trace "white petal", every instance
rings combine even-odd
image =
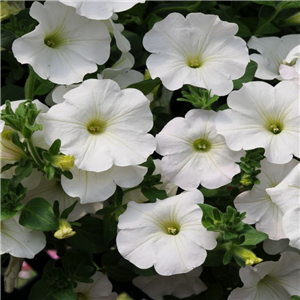
[[[11,218],[1,222],[1,254],[8,253],[13,256],[23,258],[32,258],[43,249],[46,245],[46,240],[45,235],[41,232],[33,230],[27,231],[21,226],[15,218]]]

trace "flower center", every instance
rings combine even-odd
[[[198,68],[202,65],[201,64],[198,59],[191,59],[193,60],[189,60],[188,63],[189,67],[194,68]]]
[[[81,293],[77,293],[77,300],[86,300],[89,298],[85,297],[87,296]]]
[[[271,124],[269,128],[271,132],[275,134],[279,134],[282,130],[281,131],[281,126],[276,124]]]
[[[204,139],[199,139],[195,141],[194,140],[193,146],[196,151],[201,151],[206,152],[210,150],[211,148],[211,143],[208,141]]]
[[[179,231],[178,229],[172,226],[170,227],[168,227],[167,230],[168,234],[175,235],[177,235]]]
[[[94,120],[92,121],[87,125],[87,129],[90,134],[94,134],[95,135],[100,134],[104,131],[105,127],[105,122],[98,120]]]
[[[47,46],[51,48],[55,48],[55,44],[56,45],[54,41],[49,39],[44,41],[46,45]]]

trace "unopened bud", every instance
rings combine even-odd
[[[74,165],[74,163],[75,159],[73,155],[55,155],[57,156],[53,156],[52,159],[51,164],[55,167],[59,168],[63,171],[69,171]]]
[[[234,254],[240,257],[244,260],[246,265],[251,265],[259,263],[263,261],[262,259],[257,257],[255,254],[255,253],[248,249],[240,246],[232,246],[232,248],[231,249]]]
[[[72,228],[68,221],[65,219],[59,219],[59,229],[54,233],[54,237],[58,239],[65,239],[74,236],[76,233]]]

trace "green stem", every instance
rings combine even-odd
[[[36,75],[32,67],[30,65],[29,68],[29,76],[26,82],[25,87],[25,96],[26,100],[33,100],[34,96],[34,87],[35,85]]]
[[[143,187],[140,185],[133,187],[125,190],[124,192],[123,190],[123,194],[124,194],[133,190],[138,189]]]
[[[281,10],[279,10],[281,9],[277,10],[272,14],[270,18],[257,29],[254,34],[255,36],[259,36],[259,35],[263,28],[271,22],[277,15]]]
[[[26,140],[27,144],[32,157],[42,171],[44,167],[44,163],[43,161],[40,157],[37,151],[35,146],[33,144],[30,138],[29,138],[27,139]]]

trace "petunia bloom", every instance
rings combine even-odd
[[[133,279],[133,284],[139,288],[151,298],[157,300],[163,300],[165,295],[171,295],[178,298],[186,298],[193,295],[197,295],[207,289],[206,285],[202,281],[199,277],[202,272],[203,268],[200,266],[187,273],[169,276],[153,275],[155,276],[139,276]]]
[[[143,203],[129,202],[126,210],[119,218],[119,222],[118,227],[120,230],[117,236],[117,244],[118,250],[123,257],[141,269],[146,269],[153,266],[158,274],[166,276],[184,273],[186,273],[199,266],[203,263],[206,257],[206,250],[212,250],[217,244],[216,239],[217,233],[206,231],[201,222],[202,211],[196,203],[203,203],[203,196],[199,190],[187,192],[162,200],[157,200],[156,203]]]
[[[285,233],[286,237],[290,239],[290,246],[300,249],[300,233],[299,229],[300,205],[300,164],[298,163],[287,175],[277,186],[267,189],[266,191],[271,198],[274,203],[282,210],[283,214],[282,224],[284,233]]]
[[[140,166],[133,166],[121,167],[113,166],[110,169],[99,173],[81,170],[75,167],[71,171],[73,175],[73,179],[70,180],[63,176],[61,180],[62,187],[69,196],[75,197],[79,197],[81,204],[100,202],[104,201],[114,194],[117,185],[124,188],[130,188],[136,186],[142,182],[143,178],[147,171],[147,168]]]
[[[283,80],[291,80],[297,84],[300,84],[300,45],[298,45],[290,51],[286,58],[283,61],[279,68],[279,72]]]
[[[126,89],[121,91],[117,83],[110,80],[102,80],[90,79],[85,81],[78,87],[70,91],[64,95],[65,101],[50,108],[46,114],[44,120],[44,124],[45,140],[50,144],[59,137],[61,140],[61,153],[74,155],[75,159],[75,165],[80,169],[95,172],[99,172],[106,171],[114,165],[122,167],[143,163],[147,158],[156,149],[156,143],[154,137],[146,133],[152,128],[153,122],[153,118],[149,106],[149,101],[140,91],[133,89]]]
[[[125,11],[129,9],[138,3],[143,3],[147,0],[138,0],[140,1],[132,0],[91,0],[87,1],[83,0],[58,0],[66,5],[74,7],[78,15],[84,16],[90,19],[99,20],[106,20],[112,17],[114,12],[120,12]]]
[[[240,90],[232,92],[228,97],[228,105],[231,109],[226,110],[219,112],[216,121],[217,132],[225,137],[225,141],[229,148],[235,151],[243,149],[248,150],[263,147],[265,150],[265,155],[271,163],[280,164],[284,164],[290,161],[294,155],[300,157],[299,139],[300,127],[299,104],[299,86],[292,82],[288,81],[282,81],[274,87],[264,82],[254,82],[246,83]]]
[[[95,281],[92,283],[88,283],[78,282],[76,287],[74,291],[75,291],[78,300],[84,299],[85,300],[116,300],[118,296],[116,292],[112,292],[112,285],[107,276],[102,273],[97,271],[91,278]]]
[[[240,78],[245,72],[246,66],[250,60],[246,44],[241,38],[233,36],[238,32],[238,25],[222,21],[215,15],[205,15],[201,13],[190,13],[185,17],[178,13],[171,13],[164,20],[157,22],[149,32],[144,36],[143,43],[145,49],[151,53],[146,63],[152,78],[159,77],[166,88],[170,90],[175,90],[180,88],[185,84],[189,84],[211,90],[212,94],[223,95],[227,95],[233,88],[232,80]]]
[[[197,188],[200,184],[207,188],[214,189],[231,182],[233,176],[241,171],[236,163],[242,155],[240,152],[234,152],[228,148],[223,137],[216,132],[215,125],[215,119],[217,114],[213,111],[199,110],[194,109],[188,112],[184,118],[178,117],[170,121],[156,137],[158,145],[157,152],[164,156],[162,160],[162,172],[169,180],[183,189],[190,190]]]
[[[280,75],[280,67],[286,63],[286,59],[290,51],[299,44],[299,39],[300,35],[292,34],[291,35],[287,35],[280,38],[278,37],[265,37],[259,38],[252,36],[248,42],[248,48],[257,50],[261,54],[251,54],[250,56],[251,60],[257,62],[258,66],[254,77],[267,80],[277,79],[280,80],[284,79]]]
[[[269,261],[260,263],[254,267],[248,266],[240,269],[240,277],[244,284],[243,288],[237,288],[230,293],[228,300],[239,300],[243,299],[252,300],[290,300],[292,295],[299,295],[299,285],[300,265],[299,254],[294,252],[283,252],[279,260],[280,261]]]
[[[239,212],[246,212],[246,217],[243,222],[250,224],[255,224],[257,230],[267,233],[270,239],[275,240],[283,239],[287,237],[284,232],[282,223],[283,213],[282,209],[266,192],[280,183],[293,168],[297,165],[297,161],[293,160],[287,164],[281,165],[270,164],[265,158],[261,163],[261,172],[257,177],[260,181],[260,185],[254,185],[251,191],[244,192],[238,195],[234,201],[234,205]],[[292,200],[285,196],[281,201],[286,203],[287,207],[293,205]]]
[[[18,220],[18,216],[1,221],[1,233],[0,254],[8,253],[14,257],[25,258],[32,258],[38,253],[43,250],[46,245],[46,238],[43,232],[32,230],[24,227],[19,224]]]
[[[66,6],[56,1],[46,1],[44,5],[37,2],[33,3],[30,10],[30,15],[39,22],[39,25],[31,32],[14,41],[12,48],[14,55],[19,62],[23,64],[30,64],[34,70],[41,78],[46,79],[58,84],[70,84],[82,81],[84,76],[88,73],[94,73],[97,69],[97,64],[101,65],[105,63],[109,57],[110,51],[110,37],[107,27],[101,22],[93,20],[77,15],[74,8]]]

